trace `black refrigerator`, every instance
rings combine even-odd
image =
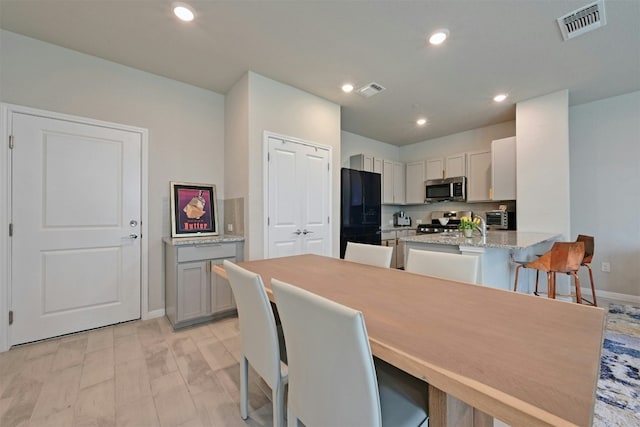
[[[341,168],[341,216],[340,239],[340,257],[344,259],[347,241],[381,245],[381,175],[377,173]]]

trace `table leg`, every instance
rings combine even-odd
[[[462,401],[452,396],[447,394],[429,384],[429,427],[469,427],[473,426],[473,408]]]
[[[429,427],[493,427],[493,417],[468,405],[464,402],[446,393],[429,384]]]

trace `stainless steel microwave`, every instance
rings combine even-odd
[[[466,201],[466,177],[453,177],[443,179],[429,180],[425,181],[425,202],[456,201]]]

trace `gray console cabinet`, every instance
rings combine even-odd
[[[165,312],[174,329],[210,320],[216,317],[233,313],[236,307],[232,291],[228,282],[212,272],[213,265],[222,264],[225,259],[235,262],[243,261],[243,240],[238,238],[225,238],[215,239],[207,238],[183,240],[166,238],[165,243]]]

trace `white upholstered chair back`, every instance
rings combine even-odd
[[[347,245],[344,259],[355,262],[376,266],[390,268],[393,252],[393,247],[377,245],[347,242]]]
[[[418,250],[410,248],[408,254],[405,269],[406,271],[452,280],[477,284],[479,281],[479,258],[473,255],[445,253],[439,252]]]
[[[273,400],[274,426],[284,426],[284,385],[288,382],[286,365],[281,363],[278,336],[274,315],[260,276],[244,269],[231,262],[224,260],[224,266],[236,301],[239,319],[242,359],[240,365],[241,373],[241,415],[244,420],[248,415],[248,371],[247,360],[272,390]]]
[[[426,420],[426,384],[402,372],[396,372],[388,367],[376,377],[376,369],[370,347],[363,313],[273,278],[272,286],[285,335],[289,366],[288,425],[297,427],[300,421],[308,426],[363,426],[378,427],[383,425],[391,427],[418,426]],[[417,391],[415,382],[419,382]]]
[[[362,313],[273,278],[272,285],[287,344],[290,380],[288,398],[288,408],[289,426],[296,418],[309,426],[381,426],[381,413],[375,369]]]

